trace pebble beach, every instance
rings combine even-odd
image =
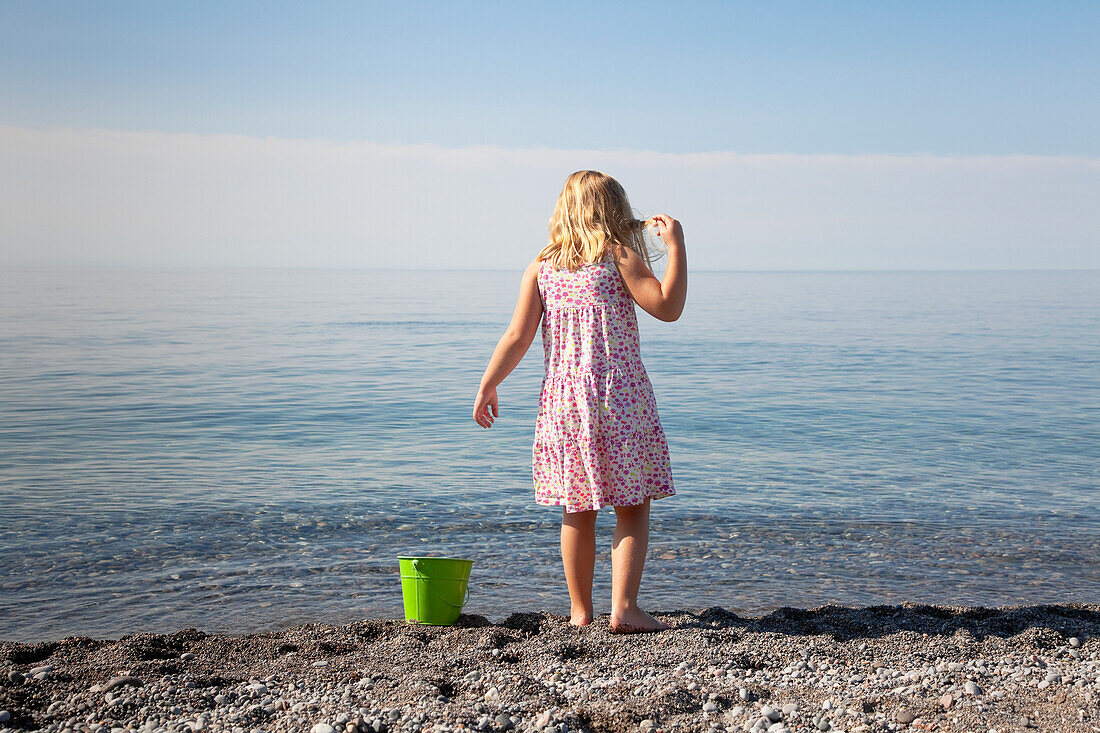
[[[953,731],[1100,731],[1100,605],[1076,604],[984,608],[904,604],[895,606],[784,608],[752,618],[718,608],[653,613],[672,628],[652,635],[610,634],[606,614],[582,629],[568,625],[568,617],[545,612],[515,613],[495,623],[480,615],[464,615],[451,627],[416,626],[397,619],[368,619],[341,626],[313,622],[263,634],[211,634],[192,628],[168,634],[138,633],[114,640],[76,637],[38,643],[0,641],[0,731],[185,732],[197,731],[345,733],[435,731],[531,731],[541,733],[661,733],[667,731],[790,732]]]

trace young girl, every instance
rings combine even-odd
[[[550,241],[525,271],[512,322],[496,347],[480,385],[473,412],[474,421],[488,429],[499,415],[496,388],[524,357],[541,322],[545,365],[532,456],[536,503],[563,506],[561,550],[571,601],[571,624],[582,626],[593,621],[592,586],[594,569],[596,516],[600,507],[614,506],[617,522],[612,548],[613,577],[611,631],[620,633],[657,631],[669,628],[636,605],[648,540],[650,500],[675,494],[667,445],[650,382],[640,356],[635,304],[662,321],[678,320],[686,300],[686,258],[681,223],[664,214],[645,222],[636,220],[623,187],[613,178],[598,171],[582,170],[568,176],[550,221]],[[642,232],[650,221],[668,247],[669,261],[662,282],[653,275]]]

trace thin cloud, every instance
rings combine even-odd
[[[1100,159],[1085,157],[741,154],[727,151],[681,154],[631,150],[508,149],[495,146],[448,148],[436,145],[58,128],[0,127],[0,238],[3,264],[11,266],[118,265],[522,268],[541,249],[553,203],[567,174],[582,167],[605,170],[622,181],[640,214],[668,213],[682,220],[693,269],[1100,268]]]

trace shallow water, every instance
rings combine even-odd
[[[487,432],[469,418],[480,375],[514,305],[519,272],[270,270],[10,270],[0,273],[0,505],[0,638],[23,640],[177,630],[239,631],[401,614],[397,554],[447,554],[475,559],[469,611],[496,617],[521,609],[569,610],[558,546],[561,509],[534,506],[529,456],[542,369],[540,340],[500,389],[501,419]],[[1100,272],[692,273],[688,307],[677,323],[661,323],[640,312],[642,348],[669,443],[678,495],[656,501],[642,602],[653,609],[724,607],[751,614],[784,605],[919,603],[985,604],[1094,601],[1100,596],[1100,386]],[[600,517],[596,612],[609,611],[612,510]]]

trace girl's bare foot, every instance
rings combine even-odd
[[[593,619],[593,613],[591,610],[581,609],[576,610],[571,610],[570,624],[576,626],[582,626],[590,624]]]
[[[670,626],[656,619],[646,612],[636,607],[620,613],[612,613],[610,624],[612,633],[638,633],[655,632],[669,629]]]

